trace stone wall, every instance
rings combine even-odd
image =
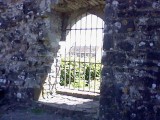
[[[51,11],[50,6],[51,2],[50,0],[37,0],[39,1],[33,0],[0,0],[0,60],[0,89],[5,90],[5,96],[14,100],[22,100],[20,101],[37,99],[41,91],[44,87],[43,86],[47,77],[49,73],[53,73],[55,68],[51,69],[52,64],[56,61],[57,52],[59,48],[58,43],[59,42],[61,33],[60,34],[61,21],[58,13]]]
[[[102,59],[102,62],[104,66],[102,72],[102,76],[100,106],[100,120],[156,120],[160,119],[160,79],[160,33],[160,2],[156,0],[106,0],[105,17],[104,43],[103,47],[104,51]]]
[[[104,42],[103,49],[104,51],[102,59],[103,66],[102,75],[100,106],[100,120],[143,120],[160,119],[160,84],[159,80],[160,74],[160,46],[160,2],[156,0],[106,0],[105,18]],[[37,99],[39,97],[41,90],[44,95],[50,93],[53,88],[56,81],[56,73],[58,69],[57,62],[58,62],[57,53],[59,48],[58,43],[61,38],[61,25],[64,21],[61,22],[62,15],[50,9],[50,5],[57,2],[59,0],[0,0],[0,92],[3,90],[6,97],[13,101],[15,100],[22,101]]]

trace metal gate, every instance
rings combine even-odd
[[[94,15],[86,13],[86,14],[81,16],[81,18],[75,19],[74,24],[73,26],[73,22],[66,30],[67,35],[66,37],[66,41],[62,43],[61,44],[61,56],[60,75],[60,87],[79,90],[84,91],[90,92],[99,93],[100,84],[101,78],[101,63],[102,49],[102,45],[103,33],[104,23],[102,19]]]

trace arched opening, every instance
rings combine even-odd
[[[73,20],[69,24],[65,31],[67,33],[66,36],[66,40],[62,42],[60,42],[61,49],[60,50],[61,58],[60,79],[59,84],[60,84],[57,90],[63,89],[64,91],[64,88],[71,90],[76,90],[86,92],[95,93],[99,93],[100,84],[101,76],[100,77],[101,70],[101,66],[102,46],[103,32],[104,24],[103,20],[99,17],[95,15],[88,13],[86,13],[82,15]]]
[[[42,94],[42,98],[40,98],[38,102],[42,103],[44,105],[51,106],[53,107],[71,111],[74,113],[75,111],[79,113],[79,112],[91,116],[91,118],[98,117],[99,103],[99,96],[101,76],[100,77],[101,69],[102,42],[103,36],[103,31],[104,25],[103,18],[98,14],[102,12],[94,13],[93,10],[82,10],[76,11],[72,13],[62,13],[61,16],[62,19],[61,24],[61,29],[60,36],[61,42],[58,41],[60,46],[60,51],[56,54],[60,53],[60,57],[55,58],[54,62],[51,67],[51,73],[48,74],[47,80],[43,86],[44,90]]]

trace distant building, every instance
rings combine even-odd
[[[71,57],[76,57],[85,58],[83,57],[88,58],[98,58],[96,59],[101,58],[101,47],[99,46],[72,46],[69,50],[68,56],[69,55]]]

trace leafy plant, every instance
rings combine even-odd
[[[32,113],[37,114],[41,114],[45,112],[45,110],[41,108],[32,108],[31,111]]]
[[[61,86],[67,86],[69,84],[73,86],[75,88],[81,88],[83,86],[84,82],[85,81],[86,81],[85,86],[88,86],[90,82],[90,81],[97,80],[97,78],[100,78],[101,64],[91,63],[87,63],[80,61],[77,62],[73,61],[63,61],[63,59],[61,63],[60,67],[61,66],[60,83]]]

